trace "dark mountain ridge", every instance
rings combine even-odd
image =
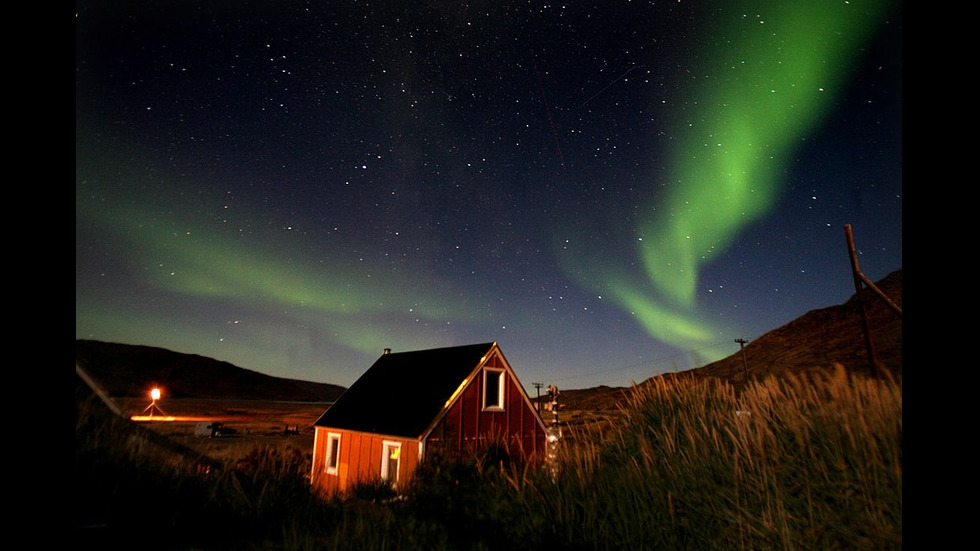
[[[144,397],[156,386],[162,387],[170,398],[306,401],[313,402],[332,402],[346,389],[342,386],[276,377],[239,367],[230,363],[192,354],[187,354],[150,346],[110,343],[92,340],[76,340],[76,363],[109,395],[115,397]]]

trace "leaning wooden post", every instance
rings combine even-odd
[[[126,418],[122,410],[96,382],[87,373],[77,362],[76,364],[76,373],[90,388],[115,415]]]
[[[845,231],[850,258],[851,266],[856,295],[860,308],[867,352],[869,357],[871,372],[874,376],[879,376],[880,372],[872,337],[866,306],[863,296],[863,290],[862,275],[859,268],[857,256],[850,224],[845,224]]]

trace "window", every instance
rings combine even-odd
[[[327,473],[336,475],[338,471],[340,451],[340,445],[341,435],[337,433],[328,433],[325,469]]]
[[[505,385],[505,370],[489,369],[484,369],[484,409],[491,409],[502,410],[504,407]]]
[[[401,442],[384,441],[381,468],[381,479],[392,481],[393,484],[398,482]]]

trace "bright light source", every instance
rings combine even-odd
[[[154,388],[150,391],[151,403],[143,411],[140,415],[131,416],[131,419],[135,421],[152,421],[156,420],[167,421],[173,421],[175,418],[165,413],[157,404],[157,402],[160,398],[162,393],[159,388]],[[163,416],[164,417],[154,417],[154,410]]]

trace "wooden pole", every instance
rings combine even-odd
[[[902,316],[902,309],[882,291],[868,278],[862,273],[857,274],[867,287],[872,291],[901,318]]]
[[[879,376],[880,372],[870,327],[863,291],[863,276],[860,272],[857,256],[852,233],[852,229],[850,224],[845,224],[845,232],[852,270],[852,274],[862,319],[866,348],[869,358],[871,373],[875,376]]]

